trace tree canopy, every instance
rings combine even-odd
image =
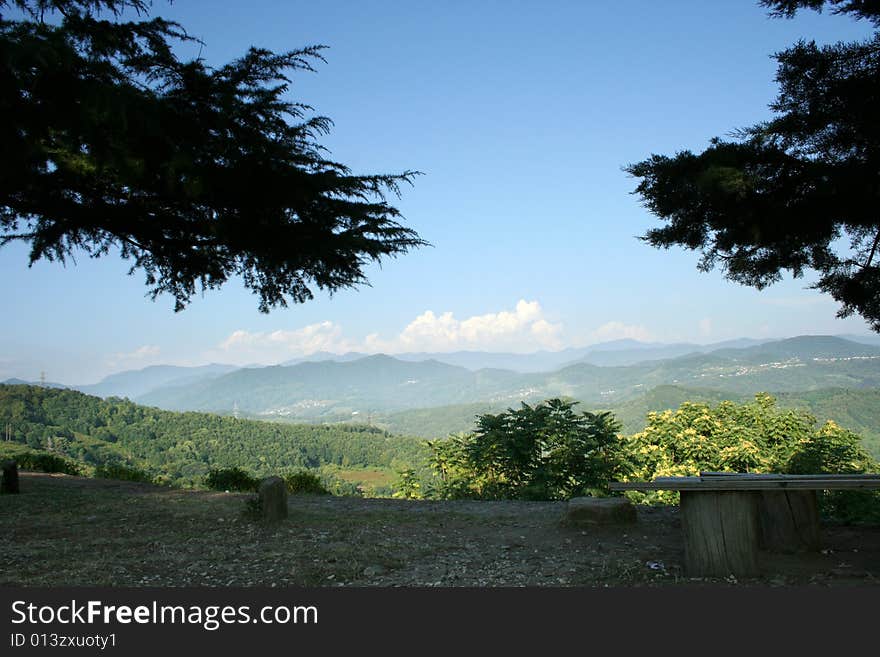
[[[862,315],[876,332],[880,329],[880,152],[880,34],[876,31],[871,39],[823,46],[803,41],[776,55],[779,93],[771,108],[774,114],[772,119],[735,132],[732,139],[714,138],[703,152],[682,151],[672,156],[656,154],[625,169],[641,180],[634,193],[641,196],[647,208],[666,224],[648,231],[641,238],[658,249],[678,246],[702,252],[699,268],[706,272],[718,264],[730,280],[761,289],[781,279],[785,271],[798,278],[811,269],[820,275],[813,287],[831,295],[841,305],[837,316]],[[802,8],[820,10],[826,5],[833,12],[867,20],[880,29],[880,3],[843,0],[765,0],[761,3],[775,16],[791,17]]]
[[[591,492],[604,492],[610,480],[626,472],[626,463],[621,451],[623,444],[617,433],[619,426],[610,413],[574,412],[576,402],[551,399],[532,407],[523,402],[519,410],[509,409],[503,413],[478,415],[475,432],[441,441],[428,441],[432,454],[429,463],[441,482],[436,493],[439,497],[497,499],[566,499]]]
[[[175,297],[175,310],[183,309],[196,291],[217,288],[234,275],[259,297],[260,311],[310,300],[315,287],[331,292],[368,283],[363,266],[426,244],[414,231],[400,224],[401,213],[386,200],[417,175],[413,170],[397,174],[357,175],[331,158],[318,141],[332,127],[329,118],[312,115],[312,107],[288,99],[292,72],[313,71],[324,46],[311,46],[282,53],[252,47],[242,57],[216,69],[198,57],[184,61],[175,52],[200,43],[177,23],[148,15],[146,0],[0,0],[0,146],[0,246],[15,240],[30,243],[30,264],[40,259],[64,261],[80,251],[97,258],[113,251],[133,262],[130,273],[143,270],[152,299],[165,292]]]
[[[863,473],[877,471],[878,464],[863,447],[859,436],[831,421],[819,424],[814,416],[804,411],[778,408],[775,398],[765,393],[757,393],[753,402],[741,404],[723,400],[715,406],[697,402],[684,402],[678,409],[648,413],[646,429],[626,439],[625,449],[632,468],[629,478],[635,481],[647,481],[664,476],[696,476],[705,471],[722,471],[805,474],[836,473]],[[834,517],[856,520],[880,519],[880,493],[873,491],[826,491],[821,502],[825,513]],[[629,497],[642,502],[676,502],[679,494],[673,491],[628,492]]]

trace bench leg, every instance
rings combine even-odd
[[[724,577],[730,575],[744,577],[758,575],[758,545],[759,541],[758,496],[755,492],[739,491],[681,491],[681,513],[685,553],[685,569],[688,576]]]
[[[782,491],[762,491],[759,509],[761,525],[761,547],[770,551],[790,553],[805,551],[817,551],[821,548],[820,525],[816,490],[798,490]]]

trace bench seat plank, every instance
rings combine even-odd
[[[659,477],[650,482],[611,482],[609,486],[612,491],[634,490],[638,491],[657,490],[703,490],[707,491],[740,490],[777,490],[781,489],[802,490],[823,490],[880,489],[880,474],[866,477],[843,476],[839,477],[824,476],[820,477],[782,476],[755,476],[747,477],[737,476],[723,477],[719,476],[697,477]]]
[[[699,477],[736,477],[740,479],[763,480],[808,481],[819,481],[823,480],[834,481],[842,481],[851,479],[855,479],[867,481],[880,481],[880,474],[864,474],[860,473],[844,474],[830,474],[812,475],[790,474],[763,473],[749,472],[701,472]],[[679,479],[679,477],[657,477],[657,479]]]

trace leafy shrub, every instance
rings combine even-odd
[[[153,477],[150,473],[134,467],[117,464],[105,464],[96,466],[94,476],[98,478],[147,483],[153,483]]]
[[[646,429],[628,439],[628,449],[634,464],[632,479],[646,481],[662,476],[696,476],[702,471],[723,471],[804,474],[845,474],[877,471],[878,465],[861,446],[859,436],[830,422],[818,428],[815,417],[803,411],[779,409],[773,396],[762,393],[755,396],[755,401],[742,405],[727,400],[713,406],[703,403],[684,402],[677,410],[649,414]],[[819,496],[823,516],[847,521],[880,519],[880,493],[866,491],[828,491]],[[674,491],[632,492],[626,495],[640,503],[678,503],[679,494]]]
[[[52,454],[26,451],[14,456],[14,459],[20,468],[24,470],[39,471],[49,473],[61,473],[75,475],[83,474],[82,467],[72,460]]]
[[[161,486],[170,487],[174,485],[174,483],[171,478],[171,477],[166,474],[158,474],[153,477],[153,484],[157,486]]]
[[[832,421],[828,421],[817,431],[801,440],[795,448],[786,466],[787,472],[795,474],[820,474],[827,473],[842,474],[863,473],[876,468],[877,464],[860,444],[860,437],[852,432],[840,427]]]
[[[213,490],[243,491],[248,492],[256,491],[260,482],[248,473],[240,468],[236,467],[231,468],[213,469],[205,476],[204,482],[207,487]]]
[[[861,447],[859,436],[829,421],[813,435],[801,441],[788,461],[787,471],[796,474],[841,474],[875,472],[879,466],[870,455]],[[880,521],[880,491],[838,490],[824,492],[820,498],[820,509],[824,516],[848,522],[857,521]]]
[[[324,485],[319,476],[308,471],[298,471],[292,473],[286,474],[283,478],[288,491],[293,494],[306,494],[329,495],[330,493]]]
[[[398,478],[394,483],[392,497],[402,499],[423,499],[422,486],[415,471],[411,468],[406,468],[398,471]]]
[[[348,481],[332,474],[325,474],[323,481],[323,485],[329,494],[336,496],[353,497],[364,497],[364,491],[356,483]]]
[[[532,407],[522,402],[520,410],[511,409],[498,415],[486,414],[478,417],[476,430],[473,434],[456,436],[443,441],[428,442],[432,451],[431,466],[441,483],[437,488],[439,496],[447,498],[516,499],[538,500],[565,499],[580,495],[606,493],[608,482],[624,473],[627,466],[621,450],[622,443],[617,433],[619,426],[609,413],[574,413],[574,402],[552,399]]]

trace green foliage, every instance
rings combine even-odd
[[[679,409],[649,414],[646,430],[629,437],[627,448],[634,466],[629,479],[636,481],[648,481],[661,476],[696,476],[703,471],[821,474],[876,472],[879,465],[861,446],[857,435],[830,422],[818,427],[814,417],[803,411],[778,408],[774,397],[759,393],[753,402],[742,404],[724,401],[714,406],[703,403],[683,403]],[[823,494],[822,507],[826,515],[844,519],[868,519],[880,512],[880,495],[835,491]],[[675,503],[679,497],[675,491],[628,492],[634,501]]]
[[[626,169],[641,180],[636,189],[647,208],[666,224],[648,231],[642,239],[659,248],[677,246],[702,252],[699,269],[707,271],[719,264],[729,279],[760,289],[782,279],[786,272],[798,278],[812,268],[820,275],[813,287],[831,295],[840,305],[839,318],[858,313],[880,332],[880,218],[877,213],[876,178],[880,153],[880,137],[876,118],[880,113],[880,33],[876,32],[870,40],[821,46],[803,40],[776,55],[779,93],[772,106],[773,119],[738,131],[733,142],[717,138],[701,153],[682,151],[673,156],[654,155]],[[874,3],[809,0],[769,0],[764,3],[778,15],[790,16],[803,6],[818,9],[829,3],[837,12],[868,19],[880,28],[880,15]]]
[[[880,388],[820,388],[796,392],[773,392],[780,407],[804,410],[815,416],[820,422],[831,420],[860,434],[864,446],[875,458],[880,459]],[[630,435],[645,429],[647,413],[677,408],[687,401],[714,404],[726,400],[742,403],[753,399],[753,394],[674,385],[661,385],[650,389],[634,398],[597,408],[610,412],[621,424],[623,433]],[[465,433],[472,429],[475,415],[500,412],[489,402],[457,406],[446,406],[405,411],[386,416],[380,421],[390,431],[431,439],[441,438],[450,434]]]
[[[660,476],[697,475],[704,470],[739,472],[780,472],[798,443],[810,435],[817,420],[803,411],[777,409],[775,398],[762,393],[755,396],[755,400],[747,405],[724,400],[714,407],[704,403],[685,402],[675,411],[649,414],[646,429],[630,438],[630,447],[636,467],[633,478],[649,479]]]
[[[230,276],[238,276],[259,298],[260,311],[312,299],[312,286],[332,292],[366,283],[365,264],[426,244],[413,231],[399,224],[400,213],[385,198],[417,175],[410,170],[398,175],[353,175],[345,165],[328,160],[319,139],[330,131],[329,118],[309,115],[308,105],[288,99],[292,73],[312,70],[324,47],[315,46],[279,53],[255,47],[229,64],[210,68],[201,57],[183,61],[177,56],[200,44],[180,25],[158,17],[147,19],[152,4],[142,0],[0,0],[0,50],[3,54],[0,81],[0,139],[4,156],[0,162],[0,245],[15,239],[31,244],[31,263],[41,258],[64,261],[80,250],[96,258],[116,250],[143,272],[153,297],[165,292],[175,297],[175,310],[183,309],[197,289],[219,288]],[[21,10],[10,15],[4,10],[11,5]]]
[[[179,486],[200,486],[210,470],[244,466],[257,478],[297,469],[316,469],[322,466],[391,468],[394,462],[422,463],[428,452],[419,439],[391,435],[373,427],[297,425],[242,420],[203,413],[175,413],[138,405],[120,398],[104,400],[69,390],[22,386],[0,385],[0,426],[12,425],[14,442],[45,451],[51,446],[55,453],[89,465],[117,465],[149,471],[167,483]]]
[[[356,483],[348,481],[332,474],[325,474],[322,478],[322,485],[331,495],[349,497],[365,497],[364,492]]]
[[[723,401],[714,406],[704,403],[685,402],[675,411],[669,410],[659,413],[649,413],[645,430],[628,438],[628,451],[635,466],[630,477],[634,480],[650,480],[659,476],[696,476],[702,471],[782,472],[800,442],[812,435],[815,419],[804,412],[778,409],[774,398],[760,393],[753,402],[745,404]],[[632,495],[639,500],[671,502],[677,500],[677,493],[669,490]]]
[[[519,410],[512,410],[496,415],[488,414],[479,416],[475,433],[427,443],[432,448],[431,465],[440,481],[437,493],[443,498],[472,497],[484,499],[564,499],[579,495],[604,492],[609,481],[625,471],[625,461],[620,448],[622,443],[617,435],[618,426],[609,413],[574,413],[575,402],[552,399],[532,407],[523,402]]]
[[[137,468],[116,464],[100,465],[95,467],[94,473],[94,477],[101,478],[128,481],[147,483],[154,483],[154,476],[147,472]]]
[[[868,20],[880,27],[880,6],[873,2],[862,0],[761,0],[760,4],[770,9],[771,16],[777,16],[791,18],[801,9],[811,9],[820,12],[827,4],[833,14],[851,14],[855,18]]]
[[[207,487],[213,490],[242,491],[255,491],[260,481],[240,468],[236,467],[211,470],[206,476],[204,482]]]
[[[772,396],[761,394],[753,402],[682,403],[677,410],[648,413],[646,429],[625,439],[617,435],[617,424],[609,413],[574,413],[574,403],[554,400],[501,413],[480,415],[475,432],[429,442],[393,436],[372,427],[290,425],[248,421],[194,413],[171,413],[117,399],[102,400],[69,390],[0,385],[0,425],[13,425],[13,442],[0,442],[0,458],[15,458],[22,468],[175,485],[206,485],[221,490],[255,490],[261,477],[277,474],[290,476],[291,490],[324,490],[334,495],[386,495],[407,498],[559,499],[584,494],[602,494],[608,479],[649,480],[657,476],[693,475],[705,470],[772,472],[877,472],[878,465],[862,446],[858,435],[830,421],[818,427],[814,416],[802,410],[780,408]],[[868,519],[878,507],[876,497],[847,491],[823,496],[823,512],[844,519]],[[870,420],[872,397],[857,395],[852,417]],[[676,502],[675,493],[631,494],[641,501]],[[683,393],[678,390],[662,398],[668,401]],[[845,390],[832,399],[849,399]]]
[[[797,474],[830,473],[855,473],[876,472],[879,464],[861,447],[859,436],[829,421],[811,436],[802,441],[787,463],[787,472]],[[827,491],[822,495],[820,503],[824,515],[846,521],[880,521],[880,491],[837,490],[839,491]]]
[[[795,474],[830,473],[865,473],[876,467],[878,463],[860,446],[860,437],[848,430],[842,428],[829,420],[818,430],[801,440],[794,450],[786,465],[786,471]]]
[[[379,424],[391,432],[431,439],[444,438],[452,434],[467,433],[473,429],[476,417],[481,414],[504,412],[506,405],[490,402],[474,402],[465,404],[445,404],[388,413],[379,417]],[[436,400],[442,402],[446,400]]]
[[[394,482],[393,487],[394,491],[392,497],[399,499],[423,499],[422,489],[422,485],[415,470],[411,468],[407,468],[398,472],[398,479]]]
[[[793,393],[780,393],[776,396],[781,407],[798,407],[806,410],[823,424],[829,420],[840,426],[846,427],[860,436],[863,447],[876,459],[880,458],[880,389],[844,389],[836,388]]]
[[[329,495],[330,493],[323,484],[320,476],[312,472],[304,470],[287,474],[283,477],[288,492],[295,494],[304,494]]]
[[[83,466],[70,459],[43,451],[26,448],[18,445],[7,445],[0,445],[0,460],[10,459],[15,460],[21,470],[26,470],[53,473],[61,473],[73,475],[81,475],[86,473]]]

